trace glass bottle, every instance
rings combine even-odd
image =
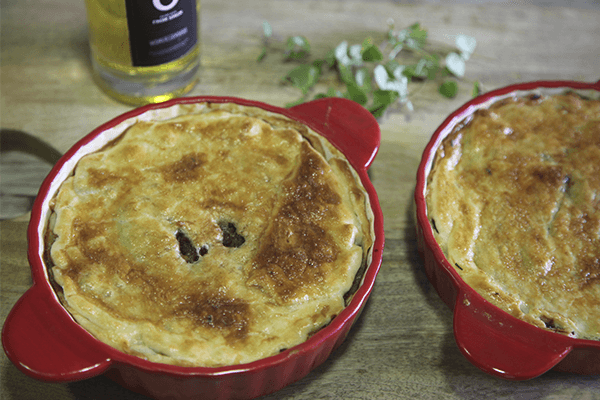
[[[127,104],[137,105],[162,102],[187,93],[197,83],[200,58],[199,26],[200,0],[85,0],[87,13],[92,64],[95,81],[104,91],[116,99]]]

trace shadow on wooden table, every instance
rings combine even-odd
[[[424,269],[424,262],[418,250],[416,232],[415,204],[411,201],[406,211],[406,230],[405,235],[407,242],[410,263],[414,274],[415,284],[419,287],[431,310],[435,312],[439,320],[447,326],[446,334],[442,340],[442,360],[443,370],[449,375],[456,375],[460,376],[483,373],[471,364],[462,354],[456,344],[452,330],[453,318],[452,312],[441,299],[435,289],[429,281]]]
[[[118,385],[109,379],[102,376],[97,377],[78,382],[66,383],[52,383],[42,382],[29,377],[21,372],[12,364],[2,371],[2,375],[3,385],[9,393],[6,393],[7,397],[23,400],[59,400],[66,399],[89,400],[117,399],[138,400],[147,400],[148,398],[130,391]]]
[[[25,214],[30,211],[40,185],[52,167],[61,157],[61,153],[48,144],[31,134],[19,130],[9,129],[0,129],[0,163],[2,171],[2,179],[0,183],[0,220],[11,219]]]

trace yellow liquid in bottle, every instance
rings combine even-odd
[[[122,102],[133,105],[138,105],[162,102],[182,95],[190,91],[198,81],[198,72],[200,56],[200,44],[199,40],[185,55],[168,63],[152,66],[133,66],[130,47],[129,30],[126,11],[125,0],[85,0],[87,11],[92,62],[94,69],[94,78],[99,87],[112,97]],[[196,0],[196,9],[197,21],[200,21],[200,0]],[[198,25],[197,32],[201,31]]]

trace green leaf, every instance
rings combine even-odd
[[[392,60],[394,59],[388,61],[384,64],[383,65],[390,76],[393,76],[395,71],[399,68],[405,68],[405,66],[400,65],[400,63],[396,60]]]
[[[428,33],[425,29],[421,28],[420,23],[416,23],[412,25],[411,24],[409,32],[409,37],[406,42],[409,47],[416,49],[422,48],[426,44]]]
[[[439,69],[439,62],[437,57],[433,56],[428,56],[419,60],[417,64],[406,67],[404,71],[404,75],[411,79],[418,79],[422,80],[429,79],[434,79]]]
[[[438,72],[440,69],[440,63],[439,56],[437,55],[432,55],[427,57],[428,63],[428,79],[432,80],[436,77]]]
[[[352,73],[352,69],[348,65],[338,64],[338,70],[339,76],[341,81],[347,85],[351,84],[355,84],[355,79]]]
[[[439,90],[440,94],[448,98],[453,98],[457,95],[458,91],[458,85],[455,81],[451,81],[450,80],[443,82],[440,86],[438,90]]]
[[[267,52],[267,47],[265,46],[263,46],[262,50],[261,48],[261,53],[259,54],[257,58],[257,62],[259,62],[263,60],[266,56]]]
[[[333,88],[329,88],[327,93],[328,97],[341,97],[343,96],[341,92]]]
[[[367,109],[377,118],[382,116],[387,108],[398,99],[398,95],[395,91],[385,90],[377,90],[373,92],[373,100],[372,104]]]
[[[329,88],[327,92],[325,93],[320,93],[314,96],[314,99],[326,98],[331,97],[344,97],[343,93],[342,93],[334,88]]]
[[[388,107],[388,105],[380,105],[376,106],[372,106],[368,108],[368,110],[375,118],[379,118],[383,116],[385,112]]]
[[[473,87],[472,93],[472,97],[476,97],[480,95],[482,93],[479,81],[475,81]]]
[[[285,107],[288,108],[301,104],[305,102],[305,97],[301,98],[291,102],[285,104]]]
[[[368,97],[366,92],[359,87],[358,85],[354,84],[350,84],[346,86],[348,90],[347,92],[348,96],[346,97],[358,103],[359,104],[364,106],[368,101]]]
[[[322,70],[323,65],[326,65],[326,61],[322,59],[315,59],[311,64],[317,68],[318,68],[321,73]]]
[[[310,52],[310,45],[308,41],[305,37],[301,36],[292,36],[287,39],[286,46],[285,55],[287,60],[299,60],[307,57]]]
[[[373,93],[373,103],[381,105],[381,104],[388,105],[392,103],[398,99],[398,95],[395,91],[387,90],[375,90]]]
[[[324,61],[326,65],[330,68],[332,68],[335,66],[336,60],[335,53],[335,49],[331,49],[326,55],[323,61]]]
[[[381,51],[377,46],[373,44],[371,39],[367,38],[363,43],[362,48],[362,60],[369,62],[377,62],[383,60],[383,55]]]
[[[292,70],[287,74],[285,78],[292,83],[292,85],[298,88],[306,95],[311,88],[317,83],[320,76],[320,69],[315,66],[311,64],[304,64],[298,66]]]

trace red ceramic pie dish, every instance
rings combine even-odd
[[[434,133],[424,152],[417,174],[415,197],[418,246],[423,258],[426,274],[441,298],[453,311],[453,329],[457,345],[468,360],[482,370],[492,375],[511,380],[522,380],[536,377],[551,369],[584,374],[600,374],[600,341],[577,339],[542,329],[529,324],[514,317],[488,302],[473,289],[465,283],[448,261],[435,239],[428,215],[425,195],[428,175],[440,143],[459,123],[479,109],[485,108],[496,101],[509,96],[532,94],[550,94],[571,91],[598,94],[600,90],[600,82],[588,83],[569,81],[540,81],[514,85],[492,91],[473,99],[452,113]]]
[[[16,303],[6,319],[2,332],[2,342],[8,358],[24,373],[34,378],[51,382],[66,382],[84,379],[103,374],[131,390],[159,399],[232,399],[253,398],[273,392],[303,377],[320,364],[342,343],[371,293],[381,262],[384,243],[383,218],[376,192],[367,175],[367,171],[379,148],[380,132],[377,121],[363,108],[352,101],[341,99],[323,99],[284,109],[262,103],[235,98],[217,97],[189,97],[138,108],[122,115],[97,128],[71,148],[58,162],[43,183],[34,204],[28,229],[28,256],[34,285]],[[277,355],[246,364],[215,368],[184,367],[155,363],[121,352],[99,341],[78,325],[60,303],[51,285],[43,259],[44,249],[44,237],[50,201],[63,180],[68,176],[81,156],[93,151],[112,129],[143,114],[165,111],[175,106],[202,102],[229,103],[256,107],[286,116],[309,126],[341,150],[356,170],[368,194],[372,210],[375,235],[371,261],[363,276],[362,282],[348,306],[326,326],[303,343]]]

